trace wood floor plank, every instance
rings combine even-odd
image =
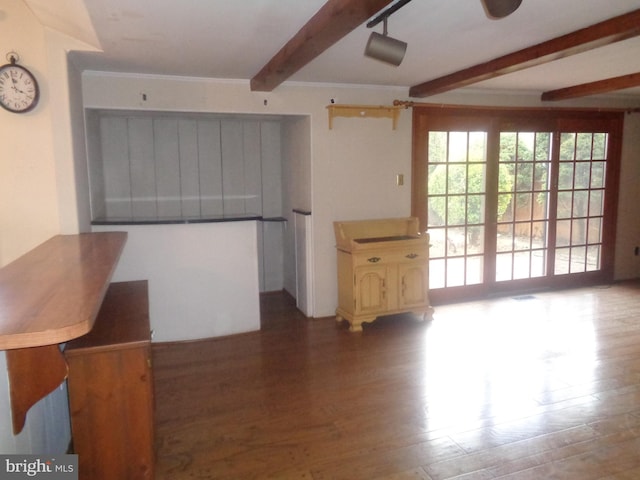
[[[637,468],[632,468],[628,470],[617,472],[614,474],[601,477],[599,480],[637,480],[640,476],[640,467],[635,467]]]
[[[331,318],[307,320],[287,295],[269,294],[261,297],[262,331],[193,342],[157,344],[153,347],[156,390],[157,479],[281,479],[418,480],[552,479],[608,480],[640,478],[640,332],[640,280],[596,288],[539,293],[524,302],[503,298],[437,307],[432,322],[422,323],[409,315],[382,318],[355,335]]]
[[[386,476],[398,475],[406,469],[419,467],[422,462],[436,462],[444,458],[459,454],[461,449],[448,439],[440,439],[432,441],[409,445],[399,448],[389,447],[383,444],[378,448],[349,457],[339,462],[334,462],[312,469],[314,480],[350,480],[355,478],[362,479],[374,478],[381,475]]]
[[[516,463],[533,456],[540,456],[563,447],[581,444],[597,435],[593,429],[585,425],[504,445],[492,448],[486,448],[477,452],[453,458],[426,466],[425,470],[431,475],[434,480],[442,479],[455,478],[466,473],[473,472],[488,471],[505,464]]]
[[[396,473],[395,474],[372,477],[371,480],[433,480],[426,473],[423,469],[419,468],[414,469]]]
[[[502,480],[517,480],[538,478],[543,478],[551,480],[562,480],[570,478],[578,478],[582,480],[595,480],[607,475],[615,475],[640,466],[640,459],[636,453],[640,443],[639,439],[632,439],[621,443],[615,442],[611,443],[611,439],[605,437],[597,441],[592,442],[593,447],[582,453],[557,459],[550,457],[546,458],[533,468],[522,468],[522,464],[518,466],[518,471],[511,474],[495,476]]]

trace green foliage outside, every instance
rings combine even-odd
[[[486,134],[482,132],[429,132],[428,206],[429,225],[449,225],[484,224],[486,172],[485,162]],[[528,133],[505,132],[501,134],[498,172],[498,192],[497,219],[501,218],[508,209],[513,209],[514,198],[520,206],[531,203],[534,194],[536,202],[545,203],[547,198],[552,136],[550,132]],[[559,190],[587,189],[604,187],[604,173],[606,149],[606,133],[562,133],[560,139],[559,156],[560,160],[558,186]],[[587,195],[575,195],[573,202],[573,216],[584,216],[587,211]],[[568,194],[563,201],[571,203],[572,194]],[[559,205],[559,209],[567,208],[571,211],[571,205]]]

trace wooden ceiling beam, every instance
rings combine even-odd
[[[464,87],[479,82],[542,64],[640,35],[640,9],[621,15],[573,32],[486,62],[411,87],[409,93],[411,97],[425,97]]]
[[[321,8],[250,81],[251,91],[271,91],[304,66],[353,30],[391,3],[394,0],[328,0]]]
[[[606,93],[623,89],[636,87],[640,86],[640,73],[635,73],[577,85],[549,91],[543,93],[541,97],[542,101],[556,101],[577,98],[592,95]]]

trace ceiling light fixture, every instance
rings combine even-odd
[[[402,62],[407,47],[407,43],[393,38],[387,35],[387,20],[391,15],[410,2],[412,0],[399,0],[388,8],[380,13],[366,24],[367,28],[371,28],[382,21],[383,23],[383,35],[373,32],[370,36],[365,48],[365,55],[378,60],[397,66]]]
[[[383,20],[383,34],[372,32],[366,45],[364,54],[372,58],[397,66],[402,62],[407,48],[407,43],[388,36],[387,31],[387,16]]]
[[[483,6],[487,15],[491,18],[495,19],[499,19],[507,16],[514,12],[518,8],[522,2],[522,0],[480,0]]]
[[[403,59],[407,48],[407,43],[388,36],[387,31],[387,21],[390,16],[412,0],[399,0],[380,13],[366,24],[367,28],[371,28],[382,21],[384,26],[383,30],[383,34],[373,32],[370,36],[365,48],[365,55],[378,60],[397,66],[399,66]],[[523,0],[480,0],[486,13],[489,18],[498,19],[505,17],[513,13],[521,4]]]

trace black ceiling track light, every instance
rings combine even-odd
[[[402,62],[407,48],[407,43],[388,36],[387,31],[387,21],[389,16],[411,1],[412,0],[400,0],[379,14],[366,24],[367,28],[371,28],[382,21],[383,23],[383,35],[373,31],[366,45],[364,54],[372,58],[397,66]]]
[[[402,62],[407,48],[407,43],[388,36],[387,33],[387,18],[383,18],[383,34],[372,32],[366,45],[365,50],[365,55],[378,60],[397,66]]]
[[[399,0],[388,8],[380,13],[366,24],[367,28],[371,28],[381,22],[383,22],[383,33],[372,32],[366,45],[364,55],[396,66],[399,66],[403,59],[407,48],[407,43],[397,39],[388,36],[387,27],[387,21],[390,16],[412,0]],[[523,0],[480,0],[488,17],[494,19],[504,18],[514,12],[521,4]]]
[[[487,15],[491,18],[497,19],[505,17],[511,14],[519,7],[523,0],[481,0],[483,6]]]

